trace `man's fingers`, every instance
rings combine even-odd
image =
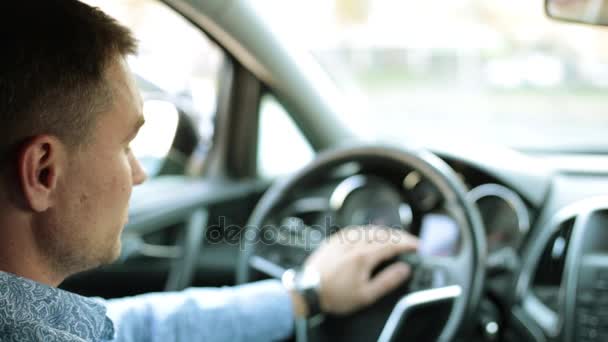
[[[408,278],[411,272],[411,268],[406,264],[402,262],[395,262],[384,269],[373,278],[369,282],[364,291],[365,291],[364,297],[367,304],[371,304],[392,290],[396,288]]]
[[[384,261],[388,260],[406,252],[417,250],[418,240],[414,237],[406,233],[400,232],[396,234],[392,234],[388,241],[377,240],[373,242],[368,246],[366,262],[370,270],[375,268],[379,264]]]

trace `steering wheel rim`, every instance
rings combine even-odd
[[[339,165],[355,161],[372,160],[391,162],[417,171],[437,188],[452,211],[456,212],[460,230],[462,251],[466,254],[464,258],[468,260],[468,275],[464,276],[461,295],[455,302],[447,322],[440,336],[440,340],[450,340],[469,322],[482,294],[485,275],[485,259],[486,247],[485,234],[480,215],[476,207],[467,199],[465,187],[451,168],[441,159],[429,151],[422,149],[407,149],[388,146],[367,145],[337,148],[322,153],[311,163],[292,176],[282,179],[272,185],[261,198],[250,216],[244,236],[236,277],[238,283],[246,283],[251,281],[254,270],[251,265],[251,258],[255,255],[258,227],[262,227],[276,208],[280,206],[288,197],[292,190],[298,187],[302,182]]]

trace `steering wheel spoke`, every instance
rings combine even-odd
[[[250,257],[249,262],[249,266],[258,271],[264,274],[273,278],[280,279],[286,270],[285,268],[263,257],[256,255]]]
[[[462,294],[462,288],[457,285],[451,285],[449,286],[439,287],[431,289],[417,291],[409,293],[401,298],[396,304],[384,326],[378,340],[380,342],[392,342],[397,340],[397,336],[403,324],[414,311],[423,307],[431,305],[447,303],[457,300]]]

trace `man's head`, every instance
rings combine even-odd
[[[136,42],[128,30],[100,11],[74,0],[3,1],[0,5],[0,41],[3,47],[0,57],[0,141],[2,205],[0,212],[0,241],[7,245],[0,248],[29,248],[33,264],[44,260],[49,272],[63,276],[115,260],[120,250],[119,236],[127,218],[127,208],[132,186],[143,182],[145,174],[129,149],[129,143],[135,136],[143,121],[141,100],[125,60],[126,56],[135,52]],[[0,256],[0,270],[4,261],[8,256]]]

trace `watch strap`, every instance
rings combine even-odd
[[[315,270],[309,269],[289,269],[282,275],[282,282],[286,289],[296,291],[306,303],[308,311],[308,318],[312,318],[322,313],[319,291],[320,287],[320,276]]]

